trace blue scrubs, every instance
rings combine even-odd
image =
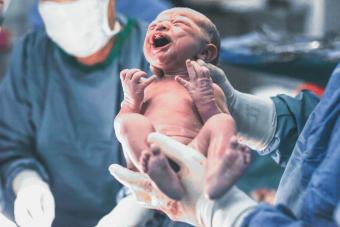
[[[116,1],[116,9],[117,11],[136,19],[145,21],[150,22],[154,20],[158,15],[160,13],[165,10],[170,8],[174,6],[169,2],[171,1],[161,0],[137,0],[139,1],[133,0],[123,0],[121,1]]]
[[[340,106],[340,65],[338,65],[332,75],[323,98],[315,108],[309,117],[303,129],[304,111],[308,112],[308,108],[299,107],[298,111],[290,111],[290,105],[285,105],[278,100],[274,101],[280,117],[284,109],[288,110],[286,113],[291,119],[296,120],[295,124],[290,124],[296,126],[295,130],[289,130],[283,133],[285,125],[280,126],[276,136],[278,142],[274,142],[271,146],[272,152],[275,156],[285,168],[277,193],[277,206],[260,205],[250,214],[245,219],[242,226],[336,226],[336,207],[339,206],[340,196]],[[296,132],[299,136],[294,148],[292,153],[285,147],[280,145],[280,141],[285,141],[290,135],[295,136]],[[303,128],[301,134],[299,135],[299,130]],[[286,127],[292,127],[287,124]],[[303,107],[313,106],[307,105]]]
[[[91,67],[79,64],[75,59],[64,52],[48,38],[44,30],[40,30],[26,35],[15,47],[10,67],[0,87],[0,162],[1,186],[4,194],[5,204],[5,211],[9,216],[13,215],[13,206],[14,196],[12,188],[12,180],[21,170],[32,169],[36,171],[49,183],[56,202],[56,218],[53,226],[64,227],[70,226],[78,227],[93,226],[115,206],[117,190],[121,187],[108,172],[109,165],[113,163],[122,163],[123,157],[120,146],[115,137],[112,126],[115,114],[119,111],[122,94],[119,72],[126,68],[139,68],[148,72],[148,64],[144,58],[142,49],[145,33],[145,26],[130,19],[119,17],[125,28],[115,37],[115,45],[106,61]]]

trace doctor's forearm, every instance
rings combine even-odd
[[[256,96],[243,93],[236,91],[235,93],[237,98],[234,99],[234,102],[229,103],[229,108],[232,115],[235,121],[237,126],[237,130],[241,140],[241,142],[253,149],[260,152],[266,148],[273,138],[276,127],[277,120],[275,107],[272,101],[268,98],[269,99],[260,98]]]

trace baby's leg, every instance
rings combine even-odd
[[[197,136],[193,141],[191,145],[200,151],[205,153],[207,157],[207,169],[205,187],[205,191],[208,197],[212,199],[220,198],[239,178],[244,172],[250,161],[250,154],[247,148],[238,144],[235,136],[236,132],[234,121],[230,115],[222,113],[212,116],[205,124]]]
[[[149,145],[147,142],[147,138],[148,134],[155,131],[153,126],[151,122],[144,116],[140,114],[134,113],[128,113],[119,116],[115,119],[114,123],[115,133],[123,148],[123,151],[127,162],[128,168],[135,170],[137,168],[140,172],[142,169],[141,165],[139,164],[139,160],[143,150],[149,149]]]
[[[209,198],[213,199],[217,199],[227,192],[231,186],[233,186],[236,182],[243,174],[250,163],[251,155],[247,147],[238,143],[237,139],[234,135],[230,140],[230,144],[224,155],[218,159],[208,157],[208,168],[206,178],[205,191]]]
[[[115,120],[115,131],[118,139],[121,143],[127,159],[129,169],[138,169],[139,171],[147,173],[156,184],[160,190],[173,199],[179,200],[183,194],[183,188],[175,172],[170,166],[168,159],[161,152],[159,148],[154,145],[149,146],[147,142],[147,137],[150,133],[155,131],[151,122],[144,116],[140,114],[135,114],[125,114],[118,117],[120,118]]]

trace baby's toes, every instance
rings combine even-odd
[[[251,161],[251,152],[249,148],[245,145],[241,145],[240,143],[240,152],[242,153],[244,162],[245,164],[249,164]]]
[[[160,155],[161,152],[160,147],[155,144],[151,144],[150,149],[150,151],[153,156],[157,156]]]
[[[148,163],[150,159],[151,154],[148,151],[144,150],[141,155],[140,159],[140,163],[142,168],[142,171],[146,173],[147,171],[148,173]]]
[[[234,136],[230,138],[230,148],[234,150],[237,149],[238,149],[239,145],[238,140],[236,136]]]

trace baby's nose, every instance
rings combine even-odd
[[[165,22],[161,22],[157,23],[156,30],[159,31],[168,30],[169,28],[169,22],[163,21]]]

